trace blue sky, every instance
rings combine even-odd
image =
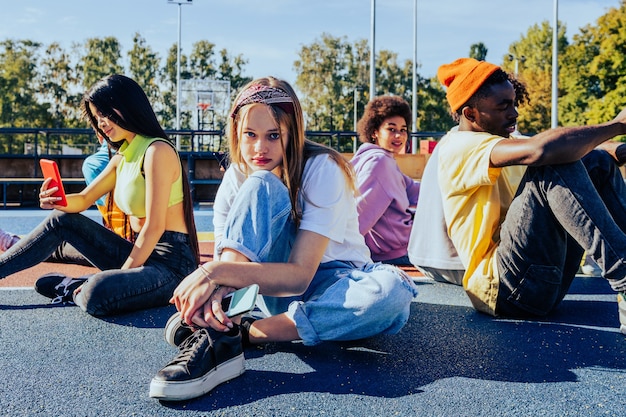
[[[193,0],[192,5],[182,6],[182,53],[190,53],[192,42],[209,39],[219,49],[225,48],[232,54],[242,54],[248,61],[244,74],[253,77],[273,75],[295,83],[293,64],[301,47],[312,43],[324,33],[351,41],[370,38],[371,0]],[[178,40],[178,6],[163,0],[4,0],[0,15],[0,39],[29,39],[47,44],[55,40],[69,49],[72,44],[93,37],[116,36],[124,49],[124,55],[132,45],[133,34],[138,31],[163,59],[169,47]],[[420,66],[419,73],[425,76],[434,76],[439,65],[467,55],[472,44],[482,41],[488,48],[487,60],[500,64],[509,44],[519,39],[531,25],[553,20],[553,0],[417,0],[417,55]],[[400,62],[413,57],[414,0],[376,0],[376,50],[385,49],[397,52]],[[619,0],[559,0],[559,19],[567,25],[567,34],[570,39],[583,25],[592,24],[611,7],[619,7]]]

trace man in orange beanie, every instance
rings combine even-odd
[[[518,115],[516,107],[528,99],[524,86],[495,65],[468,58],[462,58],[438,68],[438,78],[447,88],[447,99],[459,123],[458,130],[449,131],[438,145],[438,178],[448,232],[466,270],[462,283],[475,308],[487,314],[520,317],[543,316],[552,311],[564,297],[578,269],[584,250],[602,267],[603,275],[618,294],[621,329],[626,334],[626,201],[626,186],[617,165],[626,161],[626,146],[607,140],[626,133],[626,109],[611,121],[599,125],[551,129],[526,139],[512,138]]]

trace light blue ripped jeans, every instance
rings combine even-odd
[[[305,345],[314,345],[324,341],[341,341],[361,339],[379,334],[394,334],[400,331],[409,318],[411,301],[418,293],[411,279],[398,268],[380,263],[372,263],[359,268],[348,262],[337,260],[320,265],[310,285],[303,295],[294,297],[262,297],[270,314],[286,313],[294,320],[299,335]],[[218,245],[218,254],[225,248],[238,251],[254,262],[287,262],[297,232],[290,216],[291,208],[287,187],[273,174],[266,171],[259,171],[252,174],[242,185],[229,211],[224,232],[224,238]]]

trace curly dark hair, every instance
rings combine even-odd
[[[490,75],[470,99],[456,111],[453,115],[456,122],[460,120],[462,109],[467,106],[475,107],[478,100],[488,97],[492,86],[509,81],[513,86],[515,93],[515,107],[531,102],[525,85],[511,74],[508,73],[501,69],[497,69],[494,73]]]
[[[381,96],[373,99],[366,105],[363,115],[357,125],[357,132],[361,143],[371,143],[374,132],[378,130],[386,118],[397,116],[401,116],[405,121],[408,127],[412,125],[412,111],[407,101],[397,96]]]

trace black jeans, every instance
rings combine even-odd
[[[598,264],[614,290],[619,291],[626,289],[626,233],[626,187],[622,176],[612,157],[605,152],[595,150],[576,163],[528,168],[502,225],[500,235],[501,241],[497,250],[500,280],[496,311],[498,315],[516,316],[545,315],[558,305],[566,294],[578,270],[583,252],[587,251]]]
[[[55,210],[30,233],[0,257],[0,277],[4,277],[33,266],[44,261],[64,243],[69,244],[101,271],[93,275],[83,286],[75,301],[81,308],[90,314],[100,316],[116,314],[167,305],[176,287],[183,278],[196,269],[197,265],[189,244],[188,234],[166,231],[143,266],[125,270],[120,269],[132,250],[133,244],[114,233],[98,223],[80,214],[70,214]]]

